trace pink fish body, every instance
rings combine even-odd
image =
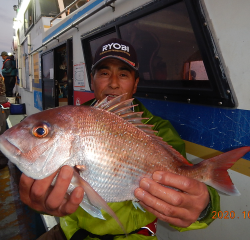
[[[30,116],[4,133],[0,138],[0,150],[23,172],[28,176],[35,179],[41,179],[50,175],[64,165],[77,166],[81,177],[107,202],[118,202],[128,200],[135,200],[134,191],[139,185],[139,181],[144,177],[151,177],[153,172],[160,170],[168,171],[193,178],[206,183],[228,194],[235,195],[240,194],[232,183],[227,173],[227,169],[231,167],[237,160],[250,151],[250,147],[243,147],[204,161],[195,165],[190,164],[183,156],[166,143],[156,136],[150,126],[141,123],[141,113],[132,113],[131,108],[131,99],[119,104],[119,97],[108,103],[104,101],[94,107],[78,106],[66,106],[47,110]]]

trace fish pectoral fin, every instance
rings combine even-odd
[[[138,201],[132,201],[132,203],[136,210],[138,207],[142,212],[146,212],[143,208]]]
[[[80,204],[81,207],[88,213],[92,216],[103,220],[106,220],[102,214],[101,210],[97,207],[91,204],[91,203],[88,199],[87,197],[84,197],[82,202]]]
[[[71,182],[73,184],[76,186],[82,186],[87,196],[88,200],[90,204],[89,205],[85,203],[83,203],[83,205],[84,207],[88,205],[88,206],[91,210],[95,209],[94,211],[98,212],[97,209],[100,211],[100,209],[102,209],[115,219],[125,234],[127,235],[126,231],[123,225],[118,218],[115,213],[108,205],[105,201],[89,184],[74,170],[73,175]],[[90,208],[90,205],[91,205],[96,208]]]
[[[86,170],[86,166],[84,165],[75,165],[75,166],[79,171],[83,171]]]

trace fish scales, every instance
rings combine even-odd
[[[114,218],[125,232],[124,228],[115,214],[105,202],[119,202],[127,200],[135,200],[134,191],[139,185],[139,181],[144,177],[152,177],[153,172],[160,170],[167,171],[192,178],[205,183],[229,195],[239,195],[226,170],[249,151],[250,147],[241,147],[203,161],[199,164],[193,165],[186,160],[182,155],[154,134],[149,125],[144,125],[140,123],[142,112],[134,113],[130,111],[133,98],[120,103],[121,95],[109,102],[105,99],[93,107],[79,106],[66,106],[48,110],[32,115],[8,130],[0,136],[0,150],[29,177],[36,179],[42,179],[52,174],[65,164],[79,169],[79,175],[75,170],[68,193],[69,193],[77,186],[82,186],[86,194],[80,206],[94,217],[104,219],[100,209],[103,209]]]
[[[82,128],[88,133],[88,137],[84,137],[83,141],[84,143],[85,160],[88,164],[87,171],[80,172],[80,174],[107,202],[117,202],[131,199],[135,200],[133,192],[138,187],[140,178],[147,176],[150,176],[155,169],[162,169],[166,168],[166,163],[159,164],[155,164],[160,157],[160,148],[152,143],[152,139],[141,130],[119,117],[111,113],[101,110],[94,111],[94,109],[90,109],[82,123],[83,124]],[[100,172],[102,173],[100,178]]]

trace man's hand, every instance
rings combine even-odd
[[[69,197],[66,192],[71,180],[73,173],[73,169],[68,166],[63,166],[60,171],[54,187],[50,186],[53,179],[56,176],[57,172],[46,178],[41,180],[35,180],[26,176],[27,175],[22,174],[20,179],[19,188],[20,196],[22,201],[30,207],[40,212],[44,212],[51,215],[61,217],[75,212],[83,198],[84,192],[82,187],[76,187]]]
[[[140,200],[140,205],[160,219],[164,221],[179,227],[187,227],[197,220],[200,214],[207,206],[209,202],[209,194],[207,188],[205,184],[193,179],[168,172],[162,172],[158,171],[153,174],[153,180],[148,178],[143,178],[140,182],[140,188],[135,189],[135,197]],[[176,188],[182,191],[177,191],[173,189],[162,186],[161,184]]]

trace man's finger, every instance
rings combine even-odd
[[[152,195],[158,199],[160,199],[164,201],[164,202],[174,206],[182,207],[186,207],[189,203],[187,201],[187,194],[168,187],[160,185],[160,184],[156,182],[151,179],[147,178],[143,178],[140,182],[140,188],[144,189],[144,190]],[[152,204],[154,203],[153,201]]]
[[[53,188],[46,201],[46,208],[48,208],[50,210],[54,210],[58,208],[61,204],[64,198],[73,175],[73,168],[72,168],[68,166],[65,166],[61,168],[61,169],[56,180],[56,182]]]
[[[25,174],[22,174],[20,178],[19,186],[19,190],[21,201],[28,205],[29,202],[30,204],[30,191],[35,180],[26,176]]]
[[[53,180],[57,173],[58,172],[56,172],[51,175],[50,176],[40,180],[35,180],[30,193],[30,197],[32,201],[39,203],[43,203],[43,205],[46,197],[47,197],[48,191]]]
[[[74,213],[77,209],[82,200],[84,195],[84,191],[82,187],[78,187],[73,190],[73,191],[62,206],[60,206],[59,210],[58,210],[61,214],[66,215]]]
[[[180,206],[173,204],[172,205],[173,199],[172,201],[171,196],[164,198],[160,198],[154,195],[151,195],[151,192],[144,191],[143,189],[139,188],[135,190],[135,196],[142,202],[149,207],[166,216],[174,218],[181,218],[180,210],[183,211],[185,210],[180,207]],[[170,191],[175,191],[173,190],[172,190]]]
[[[187,177],[179,175],[173,173],[160,171],[155,171],[152,178],[157,182],[166,186],[172,187],[192,195],[199,195],[200,193],[200,182],[194,179]]]

